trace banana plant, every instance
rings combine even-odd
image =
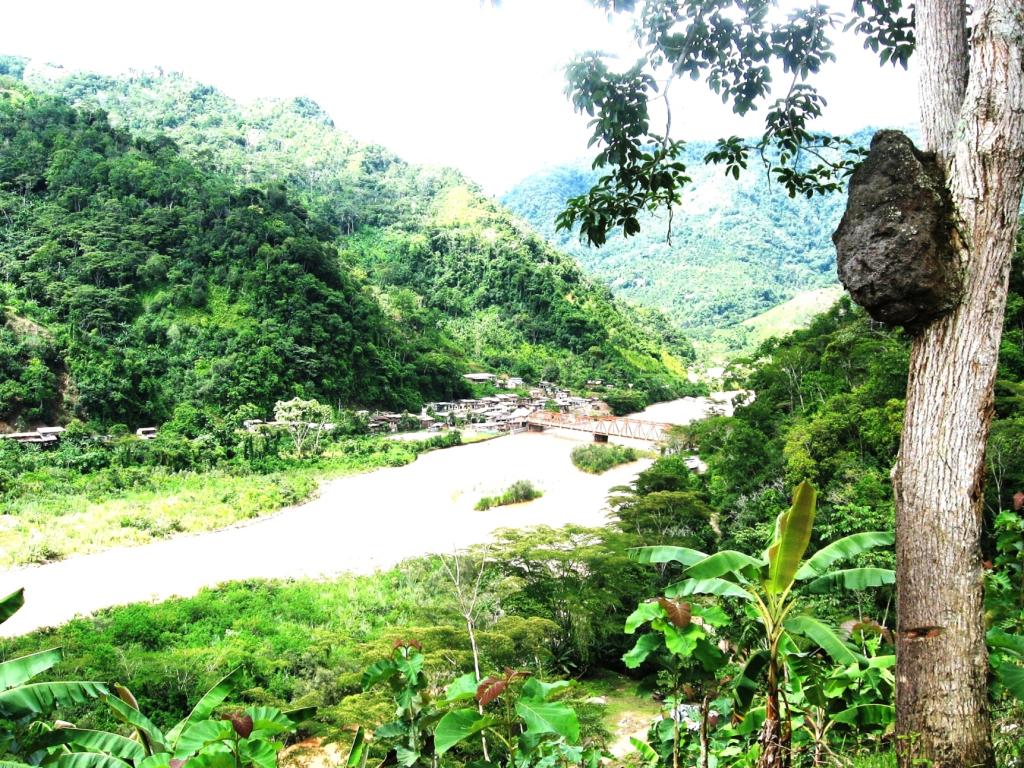
[[[282,746],[274,737],[293,731],[297,723],[312,715],[313,710],[306,709],[285,713],[273,707],[252,707],[217,718],[213,717],[215,711],[235,690],[240,672],[237,668],[222,679],[205,694],[187,716],[165,733],[142,713],[133,694],[125,687],[115,684],[112,692],[101,696],[115,717],[134,731],[131,737],[61,724],[39,737],[35,746],[49,749],[49,755],[41,763],[59,768],[180,768],[187,763],[190,768],[276,768],[278,752]]]
[[[0,720],[10,724],[0,741],[0,756],[5,752],[17,756],[24,751],[18,733],[29,721],[57,707],[79,704],[108,693],[106,686],[100,682],[78,681],[30,682],[36,677],[54,667],[63,657],[59,647],[0,662]],[[20,589],[0,599],[0,624],[4,623],[24,605],[24,591]],[[16,761],[0,761],[0,768],[21,765]]]
[[[736,712],[744,712],[764,680],[765,690],[764,719],[760,736],[761,754],[758,765],[762,768],[776,768],[786,765],[790,745],[789,717],[783,718],[779,705],[783,655],[798,650],[797,636],[820,647],[841,665],[856,663],[859,657],[831,628],[813,617],[796,612],[801,600],[796,588],[802,586],[811,592],[828,592],[839,588],[861,589],[895,583],[895,575],[890,569],[858,567],[832,569],[836,564],[855,557],[875,547],[892,545],[895,536],[888,532],[864,532],[841,538],[806,558],[816,512],[816,491],[806,480],[795,489],[791,506],[778,516],[771,544],[760,557],[733,550],[723,550],[710,555],[686,547],[660,546],[638,548],[630,553],[637,562],[656,564],[675,562],[685,566],[684,579],[665,589],[666,598],[677,599],[698,594],[743,601],[762,627],[762,647],[749,657],[736,683]]]

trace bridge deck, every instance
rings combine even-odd
[[[673,425],[668,423],[653,422],[644,420],[615,417],[588,416],[577,414],[568,414],[539,411],[528,416],[527,422],[535,426],[568,429],[609,436],[617,436],[653,442],[664,440]]]

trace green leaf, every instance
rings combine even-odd
[[[537,734],[550,733],[560,735],[571,744],[578,742],[580,727],[576,713],[565,704],[549,702],[544,703],[527,700],[518,700],[514,709],[527,725],[527,733]]]
[[[749,709],[754,699],[759,693],[761,689],[761,679],[768,667],[770,657],[767,650],[763,649],[757,651],[751,655],[734,681],[734,697],[737,704],[735,711],[741,714]]]
[[[435,752],[440,756],[462,741],[490,726],[496,722],[492,717],[480,715],[476,709],[458,709],[446,713],[437,724],[434,734],[434,740]]]
[[[1,599],[0,600],[0,625],[8,619],[16,613],[24,604],[24,589],[21,588]]]
[[[844,665],[858,664],[858,658],[832,629],[818,620],[808,616],[797,616],[786,619],[784,626],[787,631],[810,639],[824,650],[837,662]]]
[[[640,666],[652,652],[656,651],[663,644],[660,636],[653,633],[649,633],[639,637],[633,649],[624,654],[622,658],[627,668],[634,669]]]
[[[40,746],[53,746],[70,744],[87,751],[108,754],[123,760],[135,762],[142,760],[145,756],[145,752],[141,744],[133,739],[127,738],[118,734],[101,731],[75,728],[55,728],[40,737],[36,743]]]
[[[626,634],[633,634],[638,627],[645,623],[658,618],[663,618],[667,615],[664,609],[657,601],[648,601],[640,604],[626,619],[624,630]]]
[[[474,673],[467,673],[457,678],[446,687],[446,702],[452,702],[474,698],[479,684]]]
[[[738,597],[745,600],[754,601],[754,595],[739,585],[719,578],[709,579],[689,579],[669,586],[665,591],[666,595],[673,598],[698,594],[707,594],[725,597]]]
[[[742,721],[735,727],[734,732],[738,735],[747,735],[759,731],[766,718],[766,711],[765,707],[758,707],[749,710],[743,717]]]
[[[167,751],[164,735],[149,719],[138,710],[123,701],[119,698],[108,694],[102,697],[107,706],[112,709],[118,719],[136,729],[142,739],[148,753],[152,754]]]
[[[258,707],[248,707],[243,711],[253,719],[253,730],[250,738],[255,739],[268,737],[294,730],[294,723],[277,708],[265,706]]]
[[[691,656],[695,649],[699,640],[705,637],[705,633],[696,625],[692,624],[684,629],[679,629],[671,625],[666,626],[664,633],[665,643],[668,650],[676,656],[682,658],[687,658]]]
[[[629,555],[630,559],[640,563],[651,564],[658,564],[670,562],[677,562],[687,566],[691,566],[708,557],[706,554],[693,549],[675,546],[651,546],[629,549]]]
[[[872,704],[860,704],[845,709],[832,716],[833,721],[846,724],[861,726],[886,726],[895,721],[895,709],[892,705]]]
[[[362,678],[362,687],[364,691],[380,683],[388,680],[392,677],[397,674],[398,670],[394,662],[390,660],[381,660],[370,665],[365,671]]]
[[[0,713],[16,718],[28,715],[38,715],[47,712],[57,705],[85,704],[89,699],[107,694],[108,690],[101,682],[58,682],[36,683],[17,687],[0,693]]]
[[[531,677],[523,684],[522,693],[523,697],[540,701],[546,701],[553,694],[557,692],[568,688],[572,685],[572,681],[562,680],[547,683],[543,682],[535,677]]]
[[[62,659],[62,653],[60,649],[54,648],[7,661],[0,664],[0,691],[9,689],[22,684],[52,667]]]
[[[639,754],[642,761],[650,765],[657,765],[659,761],[659,755],[649,744],[635,737],[630,736],[629,739],[630,743]]]
[[[1024,668],[1007,663],[996,667],[996,672],[999,679],[1003,686],[1017,699],[1024,702]]]
[[[809,558],[798,571],[795,578],[801,580],[815,577],[825,573],[830,566],[839,561],[855,557],[874,548],[893,545],[895,538],[895,534],[891,532],[862,532],[842,538],[822,548]]]
[[[189,724],[180,734],[173,753],[175,759],[185,759],[200,752],[204,747],[211,743],[234,738],[234,730],[230,721],[212,720],[204,720]]]
[[[345,763],[346,768],[361,768],[366,762],[367,753],[364,728],[359,726],[356,732]]]
[[[808,590],[815,593],[833,592],[839,589],[858,590],[886,585],[895,583],[895,574],[893,570],[889,569],[866,567],[860,567],[829,572],[813,580],[807,586]]]
[[[778,516],[774,542],[766,554],[769,565],[765,589],[771,594],[780,594],[790,587],[809,543],[816,511],[816,490],[805,480],[794,491],[792,507]]]
[[[278,743],[261,739],[254,739],[250,738],[241,741],[239,745],[239,755],[244,766],[256,766],[260,768],[277,768],[277,756],[281,747]]]
[[[734,550],[722,550],[691,566],[685,572],[687,576],[698,579],[719,577],[728,573],[733,573],[749,580],[765,565],[765,561]]]
[[[401,745],[395,747],[397,763],[405,768],[410,768],[420,760],[420,753],[416,751],[407,748]]]
[[[136,768],[169,768],[169,762],[172,755],[168,752],[161,752],[156,754],[147,756],[140,762],[136,763]]]
[[[166,735],[166,740],[171,747],[171,751],[175,751],[179,736],[189,724],[209,718],[215,709],[233,692],[241,674],[241,667],[233,670],[214,685],[198,702],[187,717],[175,725]]]
[[[132,768],[131,764],[119,758],[109,755],[90,752],[78,752],[61,755],[51,765],[57,768]]]

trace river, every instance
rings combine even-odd
[[[407,558],[455,550],[487,541],[499,527],[602,525],[607,516],[606,500],[610,488],[628,483],[651,462],[646,458],[596,476],[578,471],[570,462],[571,449],[588,438],[582,433],[551,431],[542,433],[524,433],[424,454],[411,464],[323,482],[315,499],[245,525],[215,532],[183,536],[137,547],[119,548],[53,563],[10,570],[0,574],[0,596],[25,586],[26,606],[0,627],[0,635],[12,636],[118,604],[196,594],[203,587],[237,579],[326,577],[343,572],[366,573],[388,568]],[[716,403],[706,398],[688,398],[653,406],[635,417],[681,424],[703,417]],[[472,508],[481,496],[498,494],[514,481],[528,479],[543,491],[543,497],[528,503],[478,512]]]

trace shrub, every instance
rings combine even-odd
[[[475,510],[482,511],[497,506],[509,505],[534,500],[542,495],[542,491],[537,488],[528,480],[519,480],[512,484],[505,492],[498,496],[481,498],[475,505]]]
[[[571,456],[573,464],[582,471],[594,474],[600,474],[618,465],[637,460],[638,454],[635,449],[623,446],[607,444],[587,444],[580,445],[573,449]]]

